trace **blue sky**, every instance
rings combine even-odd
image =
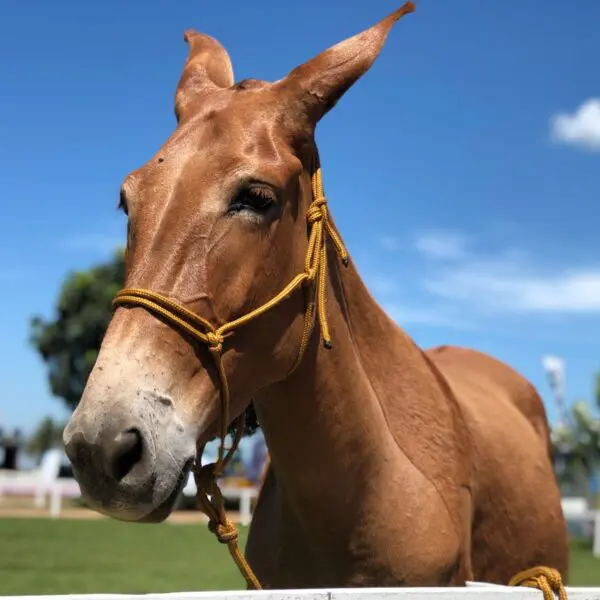
[[[317,128],[326,188],[338,226],[374,295],[422,347],[445,343],[475,347],[507,361],[532,380],[544,397],[552,419],[556,415],[540,360],[545,352],[565,359],[567,399],[591,397],[593,373],[600,367],[600,206],[597,196],[600,180],[600,81],[597,68],[599,4],[597,0],[559,1],[520,0],[517,4],[468,0],[436,2],[420,0],[416,13],[398,22],[375,66],[352,88]],[[51,2],[1,2],[0,69],[3,75],[0,120],[0,195],[4,228],[0,241],[0,382],[0,425],[30,428],[44,415],[65,416],[60,400],[49,396],[44,366],[28,343],[28,320],[33,313],[50,315],[61,284],[68,272],[104,261],[124,239],[125,219],[115,210],[120,184],[127,173],[149,159],[174,128],[173,95],[187,51],[182,35],[190,26],[219,38],[231,54],[236,76],[274,80],[332,44],[374,23],[400,4],[391,0],[276,2],[272,0],[227,3],[180,0],[175,4],[155,1]]]

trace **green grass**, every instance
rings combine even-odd
[[[570,576],[568,584],[571,586],[587,586],[600,587],[600,559],[593,557],[591,542],[577,540],[572,542],[571,549]]]
[[[109,520],[93,520],[0,519],[0,595],[88,593],[138,593],[205,590],[214,589],[245,589],[244,581],[237,571],[226,546],[220,544],[203,524],[185,525],[175,524],[147,525],[127,524]],[[244,542],[247,530],[240,528],[240,542]]]
[[[65,593],[138,593],[225,589],[244,589],[244,583],[237,571],[225,546],[220,545],[203,525],[181,525],[177,524],[147,525],[124,524],[109,520],[89,521],[58,521],[30,519],[0,519],[0,595],[54,594]],[[572,549],[571,580],[570,585],[600,586],[600,561],[592,557],[589,545],[575,542]],[[245,540],[246,530],[241,528],[241,542]]]

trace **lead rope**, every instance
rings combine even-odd
[[[209,518],[208,528],[222,544],[226,544],[234,561],[250,588],[260,590],[261,585],[239,549],[237,528],[227,517],[224,507],[224,500],[217,483],[236,450],[242,437],[244,422],[244,414],[236,419],[234,437],[231,447],[225,453],[225,442],[230,416],[229,388],[222,358],[223,344],[226,338],[234,333],[235,329],[258,317],[289,297],[296,288],[305,285],[305,312],[304,327],[298,355],[291,371],[296,369],[306,350],[312,333],[315,309],[318,316],[325,349],[332,349],[326,309],[327,273],[327,235],[331,239],[344,265],[348,265],[348,254],[340,237],[330,220],[323,188],[320,164],[316,155],[313,163],[312,188],[313,199],[306,216],[310,231],[303,273],[299,274],[278,294],[262,306],[235,320],[216,327],[207,320],[180,304],[156,292],[139,288],[126,288],[118,292],[112,303],[112,308],[138,306],[162,317],[190,335],[196,340],[207,345],[214,359],[220,381],[221,416],[220,443],[217,462],[202,467],[199,455],[193,472],[197,488],[199,509]]]
[[[561,574],[556,570],[548,567],[538,566],[519,573],[510,579],[509,586],[523,586],[538,589],[543,593],[544,600],[554,600],[554,594],[556,593],[560,600],[567,600],[567,594],[562,581]]]

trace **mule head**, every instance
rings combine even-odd
[[[231,321],[270,301],[296,275],[303,272],[307,245],[307,210],[312,200],[311,173],[316,150],[313,134],[317,122],[374,62],[394,21],[414,7],[409,3],[374,26],[334,46],[272,83],[250,79],[235,84],[230,59],[224,48],[211,37],[191,31],[184,34],[190,50],[175,96],[176,129],[152,159],[124,179],[120,203],[128,218],[125,287],[152,290],[173,299],[216,325]],[[217,433],[220,421],[219,378],[208,349],[157,315],[140,306],[116,308],[81,400],[64,432],[65,446],[85,498],[97,510],[122,520],[159,521],[167,517],[200,448]],[[305,304],[303,294],[297,289],[288,299],[241,327],[225,340],[221,357],[230,387],[231,417],[241,414],[254,394],[287,375],[298,354],[303,330]]]

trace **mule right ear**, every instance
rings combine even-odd
[[[216,40],[210,36],[199,33],[194,30],[187,30],[184,36],[185,41],[189,44],[189,54],[178,85],[175,98],[175,110],[178,122],[185,120],[190,112],[190,108],[199,97],[212,91],[230,87],[234,82],[233,70],[230,58],[224,47]]]
[[[403,16],[416,10],[414,3],[409,1],[372,27],[332,47],[290,72],[286,77],[275,84],[287,95],[291,104],[299,107],[314,127],[322,116],[330,110],[347,90],[370,68],[381,51],[388,34],[395,22]]]

